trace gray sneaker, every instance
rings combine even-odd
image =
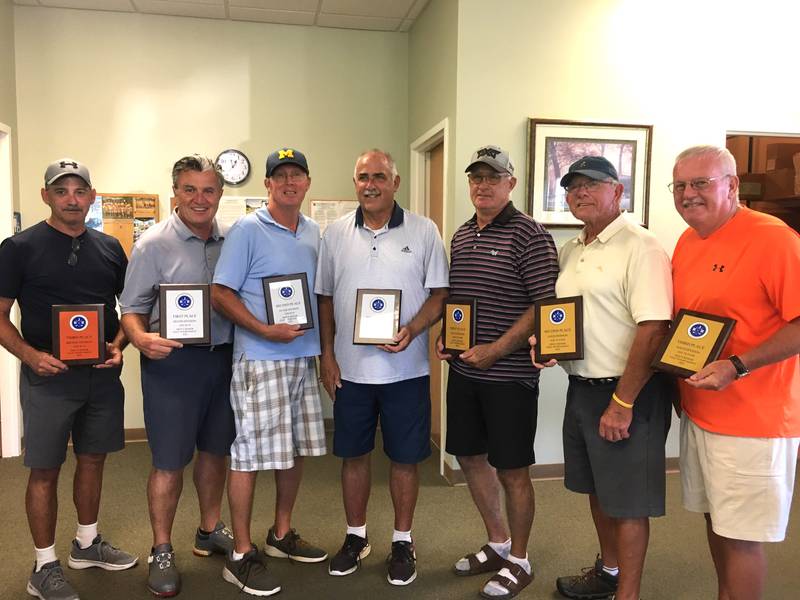
[[[181,578],[175,562],[174,552],[170,543],[164,543],[159,545],[152,549],[150,556],[148,557],[149,571],[147,585],[150,592],[159,597],[171,597],[176,595],[180,592],[181,584]]]
[[[220,521],[216,525],[213,531],[207,534],[202,534],[198,528],[196,533],[193,553],[198,556],[209,556],[214,553],[226,555],[233,551],[234,547],[234,539],[231,530]]]
[[[71,551],[68,560],[68,566],[73,569],[85,569],[93,567],[98,567],[105,570],[114,571],[129,569],[137,564],[139,558],[113,546],[98,535],[87,549],[81,549],[77,541],[73,538]]]
[[[59,561],[58,560],[44,564],[41,569],[37,572],[34,565],[34,569],[27,584],[27,591],[31,596],[35,596],[42,600],[79,600],[79,596],[66,580],[61,566]]]
[[[266,540],[265,549],[265,553],[269,556],[276,558],[288,558],[299,562],[310,563],[314,563],[321,562],[327,559],[328,555],[324,550],[313,545],[302,539],[293,528],[289,530],[282,539],[278,540],[275,536],[272,528],[270,528]]]
[[[245,554],[241,560],[236,561],[232,559],[232,554],[228,555],[222,575],[224,580],[233,584],[243,592],[257,596],[269,596],[277,593],[281,590],[281,586],[275,577],[267,571],[265,557],[259,553],[256,547],[252,546],[251,550]]]

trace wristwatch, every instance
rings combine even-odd
[[[728,358],[734,366],[736,370],[737,374],[736,380],[746,376],[750,374],[750,370],[746,367],[740,358],[736,355],[732,355]]]

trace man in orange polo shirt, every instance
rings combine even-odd
[[[735,160],[728,150],[711,146],[697,146],[686,150],[677,156],[670,186],[677,210],[690,227],[680,237],[673,256],[674,311],[685,308],[736,319],[736,324],[720,358],[681,382],[681,468],[684,507],[706,515],[708,540],[719,583],[719,599],[761,599],[766,575],[766,560],[763,543],[783,541],[792,500],[800,431],[800,236],[778,219],[739,205]]]

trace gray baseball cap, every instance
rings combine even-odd
[[[89,171],[86,166],[70,158],[62,158],[50,164],[47,168],[44,177],[45,186],[51,185],[61,177],[71,175],[77,176],[84,180],[89,187],[92,187]]]
[[[514,175],[514,166],[508,153],[499,147],[492,145],[487,145],[476,150],[472,155],[469,166],[464,171],[469,172],[478,164],[485,164],[498,172]]]

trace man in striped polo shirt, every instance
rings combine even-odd
[[[447,394],[447,451],[456,456],[488,533],[488,543],[475,553],[467,554],[454,565],[456,575],[495,573],[481,590],[481,597],[512,597],[532,581],[532,570],[526,551],[534,514],[534,494],[528,467],[535,462],[534,441],[537,417],[538,370],[531,365],[526,346],[533,324],[533,301],[553,296],[558,267],[556,247],[546,229],[515,208],[509,198],[517,182],[509,154],[495,145],[478,148],[466,169],[475,215],[457,230],[451,241],[450,293],[454,296],[467,296],[477,299],[477,344],[458,356],[444,355],[440,339],[438,344],[439,358],[451,360]],[[505,493],[508,522],[503,518],[500,496],[501,486]]]

